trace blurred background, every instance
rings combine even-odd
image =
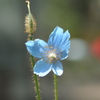
[[[64,31],[68,29],[71,34],[71,47],[70,51],[69,56],[66,60],[62,61],[64,69],[64,74],[60,77],[59,78],[59,100],[100,100],[100,0],[30,0],[31,4],[31,11],[33,14],[37,22],[37,30],[34,34],[34,38],[39,38],[44,40],[47,41],[49,35],[57,25],[64,29]],[[30,71],[30,67],[29,56],[26,49],[25,44],[27,40],[27,34],[23,32],[25,31],[24,26],[24,19],[27,13],[27,8],[25,2],[25,0],[1,0],[0,3],[0,100],[35,100],[35,93],[33,89],[34,85],[32,83],[32,72]],[[54,98],[53,93],[53,74],[51,71],[46,77],[40,78],[40,81],[42,93],[42,99],[45,100],[51,100]]]

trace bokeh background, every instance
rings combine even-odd
[[[37,22],[37,30],[34,34],[34,38],[39,38],[44,40],[47,41],[49,35],[53,30],[56,26],[59,26],[66,30],[68,29],[71,34],[71,47],[68,59],[62,61],[64,68],[64,74],[60,77],[59,78],[59,100],[100,100],[100,0],[30,0],[31,4],[31,10]],[[25,0],[1,0],[0,3],[0,100],[35,100],[35,93],[33,89],[34,85],[32,83],[32,72],[30,71],[30,67],[29,56],[28,54],[24,43],[27,41],[27,33],[24,33],[24,19],[27,13],[27,8],[25,2]],[[40,84],[42,92],[42,99],[45,100],[51,100],[54,98],[53,93],[53,73],[51,72],[46,76],[42,78],[40,78]]]

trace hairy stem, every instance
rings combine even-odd
[[[41,100],[40,92],[39,85],[39,81],[37,80],[39,80],[36,74],[34,74],[34,80],[36,93],[37,94],[36,98],[37,100]]]
[[[28,11],[29,15],[28,13],[27,16],[25,18],[25,27],[26,31],[25,29],[26,33],[28,33],[29,34],[27,40],[33,40],[33,34],[36,30],[36,22],[32,14],[31,15],[30,5],[30,1],[26,0]],[[33,76],[35,87],[36,96],[36,100],[41,100],[40,91],[39,86],[39,82],[38,77],[35,73]],[[34,58],[31,54],[30,57],[30,58],[32,69],[34,68],[35,62],[34,63]],[[33,71],[34,71],[35,70],[33,70]]]
[[[36,100],[41,100],[41,98],[39,86],[39,80],[36,74],[33,75],[35,87],[36,96]],[[31,55],[32,69],[34,66],[34,57]]]
[[[36,100],[41,100],[40,90],[39,85],[39,80],[37,75],[35,74],[33,75],[35,87],[36,96]],[[30,54],[30,58],[32,65],[32,70],[34,67],[34,63],[35,65],[34,59],[35,58],[31,55]],[[29,38],[31,40],[33,40],[31,35]]]

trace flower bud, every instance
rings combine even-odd
[[[29,14],[26,15],[25,20],[25,32],[28,33],[33,34],[36,30],[36,21],[31,13],[30,8],[30,2],[28,1],[26,1],[28,9]]]

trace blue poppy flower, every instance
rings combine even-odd
[[[41,58],[41,60],[37,61],[35,65],[33,70],[35,71],[33,72],[41,77],[45,76],[46,75],[52,70],[54,73],[55,74],[59,76],[61,76],[63,73],[63,67],[61,62],[59,61],[62,60],[63,60],[67,58],[68,57],[68,53],[70,48],[70,42],[69,37],[70,39],[70,32],[69,34],[68,30],[63,33],[63,29],[57,26],[50,35],[48,41],[48,43],[47,43],[44,41],[40,39],[36,39],[33,41],[28,41],[25,43],[28,51],[31,55],[37,58]]]

